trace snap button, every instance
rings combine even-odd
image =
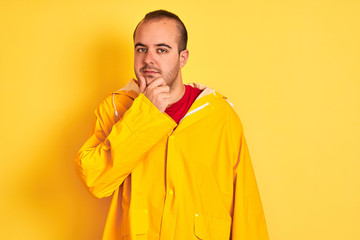
[[[169,192],[170,195],[173,195],[173,191],[171,189]]]

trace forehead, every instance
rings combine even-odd
[[[177,44],[179,37],[179,33],[176,21],[172,19],[168,19],[164,18],[164,19],[141,21],[136,31],[134,40],[135,44],[140,42],[147,45],[162,43]]]

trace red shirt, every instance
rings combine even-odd
[[[185,85],[185,92],[183,96],[180,100],[173,104],[165,110],[166,113],[178,124],[180,123],[179,122],[185,115],[195,100],[202,91],[202,90],[193,87],[189,85]]]

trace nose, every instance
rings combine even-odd
[[[151,51],[147,51],[145,54],[144,62],[149,65],[155,64],[154,63],[154,57],[152,52]]]

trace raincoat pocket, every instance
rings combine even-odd
[[[212,218],[204,216],[200,214],[196,214],[194,218],[194,232],[197,238],[203,240],[229,240],[230,236],[231,224],[231,220],[229,219],[224,219]]]

